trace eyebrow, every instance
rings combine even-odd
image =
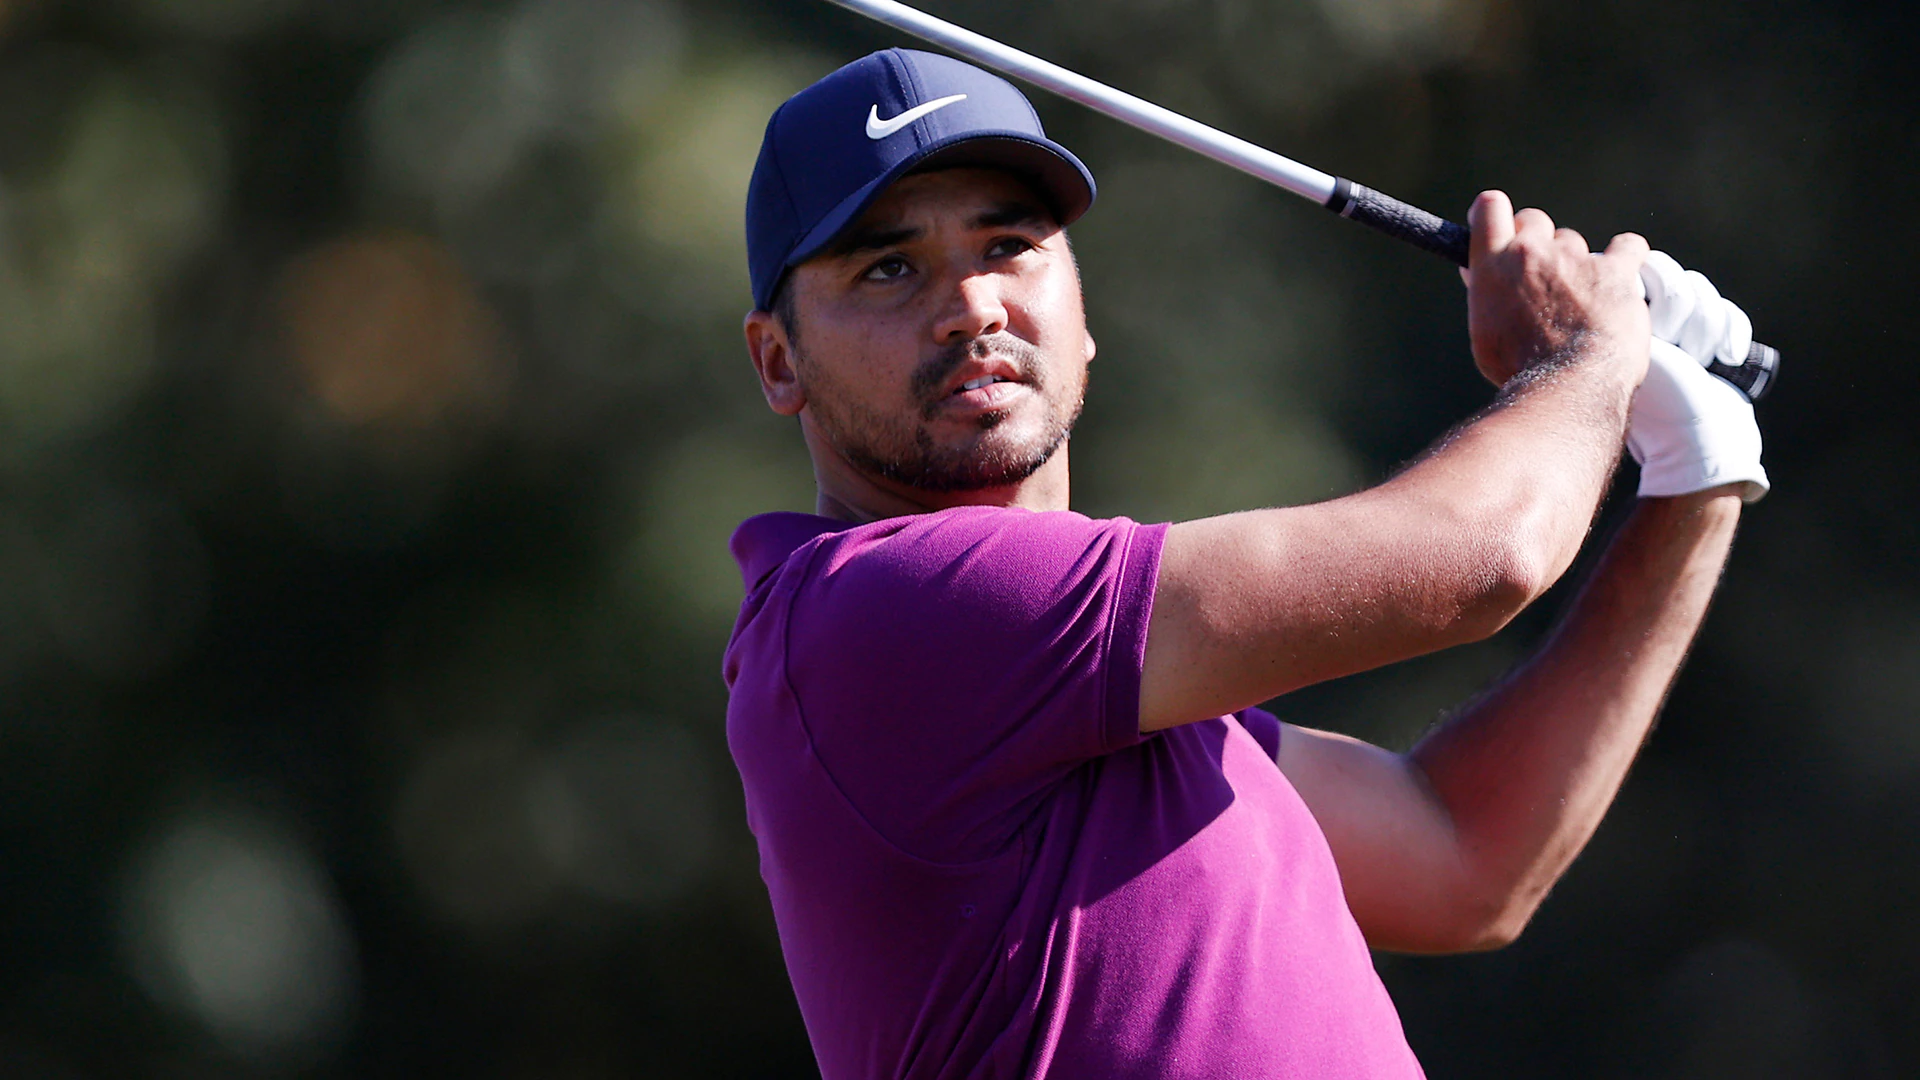
[[[844,258],[898,246],[920,238],[926,230],[916,227],[862,227],[856,226],[832,244],[826,253],[832,258]],[[1010,201],[995,205],[976,216],[969,224],[970,229],[986,229],[1016,226],[1046,226],[1052,223],[1052,216],[1037,204],[1020,201]]]
[[[834,242],[827,251],[830,256],[836,258],[844,258],[863,253],[894,247],[918,238],[924,234],[925,229],[909,227],[860,227],[856,226]]]
[[[1022,201],[1008,201],[989,209],[975,218],[971,224],[973,228],[995,228],[1019,225],[1030,226],[1044,226],[1052,224],[1052,216],[1036,204]]]

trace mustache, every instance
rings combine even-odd
[[[956,369],[970,360],[982,360],[996,356],[1011,362],[1022,379],[1038,390],[1043,385],[1041,352],[1031,344],[1004,331],[949,344],[920,365],[911,378],[910,389],[916,401],[929,411],[938,404],[945,384]]]

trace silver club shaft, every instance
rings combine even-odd
[[[1470,235],[1467,228],[1377,191],[1318,170],[1001,43],[892,0],[828,0],[840,6],[927,41],[984,66],[1018,78],[1320,204],[1327,209],[1464,266],[1469,264]],[[1779,363],[1778,350],[1754,340],[1744,361],[1734,364],[1714,360],[1707,368],[1756,400],[1771,388]]]
[[[892,0],[828,0],[833,3],[927,41],[980,64],[1018,78],[1325,206],[1333,196],[1338,178],[1027,53]]]

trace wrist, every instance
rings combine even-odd
[[[1683,537],[1700,538],[1731,535],[1737,529],[1745,504],[1736,484],[1725,488],[1676,496],[1642,496],[1635,505],[1632,518],[1653,529],[1654,534],[1676,539]]]
[[[1677,495],[1643,495],[1639,497],[1640,504],[1659,507],[1678,513],[1706,512],[1717,515],[1730,514],[1737,517],[1748,499],[1751,482],[1742,481],[1726,483],[1706,490]]]
[[[1568,335],[1558,349],[1541,353],[1500,386],[1501,396],[1516,398],[1546,391],[1576,396],[1588,404],[1594,416],[1624,425],[1635,391],[1644,376],[1645,360],[1635,363],[1630,346],[1611,335],[1583,330]]]

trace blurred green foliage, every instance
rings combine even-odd
[[[762,124],[785,94],[894,37],[810,0],[16,0],[0,5],[0,885],[0,1074],[9,1077],[810,1076],[723,737],[719,656],[740,590],[724,540],[745,515],[812,504],[798,435],[759,404],[736,325],[747,303],[740,208]],[[1473,0],[928,0],[931,9],[1308,161],[1444,211],[1497,184],[1590,235],[1638,229],[1745,305],[1790,366],[1762,413],[1777,492],[1752,512],[1720,602],[1646,757],[1598,838],[1518,946],[1486,957],[1379,961],[1432,1076],[1903,1076],[1920,1064],[1914,893],[1920,885],[1920,621],[1913,369],[1901,344],[1915,230],[1919,16],[1901,3]],[[1075,232],[1101,352],[1075,458],[1080,509],[1160,520],[1325,497],[1378,478],[1487,398],[1466,360],[1459,287],[1446,268],[1111,122],[1041,98],[1043,117],[1101,176],[1102,202]],[[1551,619],[1554,597],[1496,641],[1282,699],[1286,718],[1401,744],[1520,655]]]

